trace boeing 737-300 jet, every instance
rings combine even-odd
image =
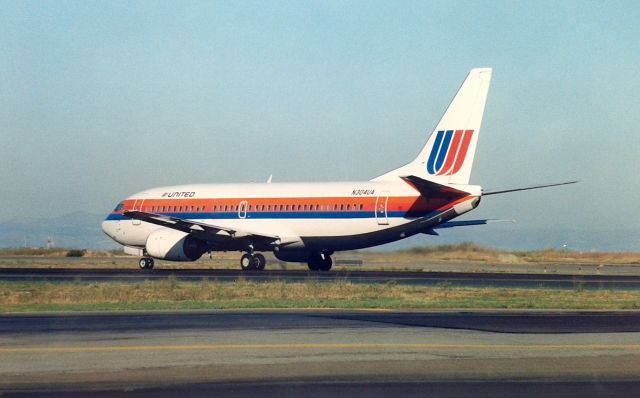
[[[189,185],[155,188],[135,194],[119,203],[102,224],[102,229],[110,238],[123,245],[126,253],[140,256],[140,268],[154,268],[154,258],[175,261],[195,261],[205,253],[213,251],[243,251],[240,263],[243,270],[262,270],[267,262],[261,252],[271,252],[282,261],[307,263],[310,270],[329,270],[332,266],[331,255],[337,251],[360,249],[384,244],[406,238],[419,233],[437,234],[436,229],[471,225],[486,224],[488,220],[451,221],[457,217],[477,207],[483,195],[487,195],[563,184],[555,184],[484,193],[479,185],[469,185],[470,177],[492,72],[490,68],[472,69],[416,159],[405,165],[368,181],[319,183],[257,183]]]

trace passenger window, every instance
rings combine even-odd
[[[360,205],[359,209],[362,210],[363,210],[363,204],[360,204]]]
[[[340,208],[341,211],[344,210],[344,204],[342,204],[341,203]]]

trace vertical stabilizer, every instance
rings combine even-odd
[[[404,176],[413,175],[442,184],[468,184],[475,154],[490,81],[493,69],[487,68],[472,69],[416,159],[404,166],[375,178],[374,181],[389,180]]]

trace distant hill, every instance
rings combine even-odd
[[[551,248],[590,252],[593,251],[640,252],[640,229],[588,231],[560,227],[556,228],[552,227],[541,229],[524,228],[516,223],[499,223],[482,226],[464,227],[443,230],[439,230],[441,236],[420,235],[391,244],[374,248],[383,251],[402,249],[412,247],[470,242],[506,250],[531,250]],[[76,212],[61,216],[43,219],[0,222],[0,248],[15,247],[46,247],[48,237],[53,237],[56,247],[62,247],[106,250],[120,248],[117,244],[110,240],[101,230],[100,226],[105,215]]]

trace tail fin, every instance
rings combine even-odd
[[[413,175],[441,184],[468,184],[475,154],[490,81],[492,72],[492,68],[480,68],[471,70],[422,150],[416,159],[404,166],[373,179],[375,181],[389,180],[404,176]]]

